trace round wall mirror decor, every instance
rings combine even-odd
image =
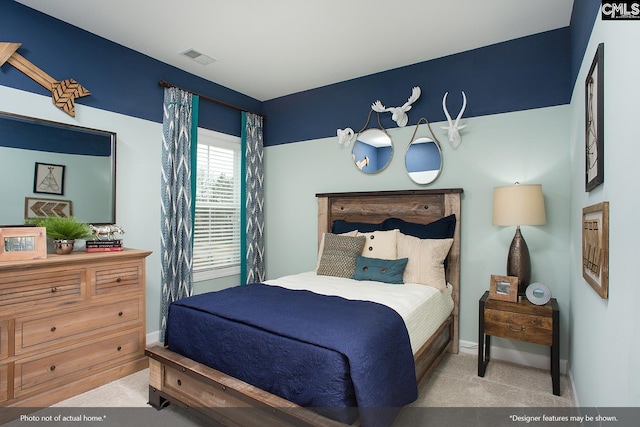
[[[352,156],[354,163],[358,169],[365,173],[370,174],[378,173],[383,170],[390,164],[393,154],[393,145],[392,140],[388,133],[382,129],[377,129],[371,128],[358,133],[357,137],[352,149]]]

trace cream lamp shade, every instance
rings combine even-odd
[[[544,200],[542,190],[542,186],[538,184],[524,185],[518,184],[494,188],[493,205],[493,225],[502,226],[541,225],[546,224],[546,218]]]
[[[538,184],[526,185],[520,185],[516,183],[516,185],[498,187],[494,188],[493,205],[493,213],[492,224],[499,226],[516,226],[516,232],[509,249],[507,261],[507,276],[518,276],[518,295],[524,295],[531,278],[531,262],[528,248],[520,230],[520,225],[546,225],[546,218],[542,186]]]

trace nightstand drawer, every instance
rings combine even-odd
[[[553,335],[553,322],[551,317],[547,317],[490,309],[485,309],[484,314],[484,334],[551,346]]]

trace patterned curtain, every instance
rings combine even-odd
[[[192,295],[192,254],[193,250],[192,215],[192,199],[191,158],[193,101],[197,102],[197,97],[193,97],[191,93],[175,88],[166,88],[164,93],[163,114],[162,174],[161,191],[161,254],[162,312],[160,340],[165,340],[166,323],[169,305],[174,301]],[[197,115],[193,122],[197,123]]]
[[[263,208],[264,204],[263,183],[264,178],[263,165],[263,139],[262,126],[263,118],[255,113],[242,112],[242,142],[243,146],[242,161],[242,174],[245,178],[243,182],[242,195],[242,214],[241,259],[246,261],[241,263],[241,284],[260,282],[265,281],[264,244],[264,225]]]

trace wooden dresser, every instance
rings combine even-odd
[[[74,252],[68,255],[48,254],[47,259],[37,260],[0,262],[0,406],[21,406],[40,407],[49,405],[145,368],[149,364],[144,354],[146,330],[145,323],[145,258],[152,252],[130,249],[119,252],[104,252],[96,253]]]

